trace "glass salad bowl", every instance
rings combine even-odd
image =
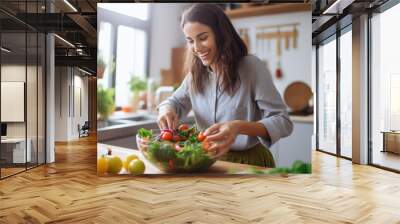
[[[197,131],[195,127],[174,131],[170,130],[149,130],[141,128],[136,136],[136,140],[138,148],[147,160],[149,161],[159,169],[167,173],[188,173],[205,171],[217,161],[208,154],[207,150],[209,146],[209,142],[205,140],[201,133]]]

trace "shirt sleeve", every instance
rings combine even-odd
[[[281,138],[289,136],[293,130],[293,124],[289,117],[287,110],[287,107],[278,91],[273,83],[270,71],[268,70],[266,66],[262,61],[255,57],[255,62],[253,65],[256,70],[255,75],[253,82],[253,92],[255,99],[256,103],[261,111],[262,115],[262,119],[258,122],[264,125],[267,130],[269,134],[270,138],[258,137],[261,143],[269,147],[275,143]]]
[[[166,110],[171,109],[173,109],[177,114],[179,118],[180,119],[181,119],[189,113],[192,107],[189,92],[191,76],[189,73],[182,82],[180,86],[176,89],[172,95],[164,101],[158,105],[157,109],[159,113],[161,113]]]

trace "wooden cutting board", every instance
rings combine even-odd
[[[312,92],[310,87],[305,83],[303,82],[297,81],[292,83],[285,89],[284,94],[284,98],[285,102],[292,111],[292,112],[296,112],[301,111],[307,107],[310,100],[312,96]]]

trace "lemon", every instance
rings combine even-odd
[[[123,163],[123,167],[124,167],[126,171],[128,171],[128,167],[130,162],[135,159],[138,159],[138,156],[134,154],[130,154],[132,155],[127,156]]]
[[[107,172],[108,167],[108,163],[107,158],[103,155],[97,159],[97,170],[98,174],[103,174]]]
[[[135,175],[139,175],[144,173],[145,169],[145,165],[142,160],[137,159],[132,160],[129,164],[128,169],[128,170],[131,174]]]
[[[112,174],[117,174],[121,171],[123,164],[122,160],[117,156],[113,155],[107,157],[108,167],[108,172]]]

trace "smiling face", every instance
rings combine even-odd
[[[211,66],[214,62],[216,58],[217,54],[217,50],[214,32],[212,30],[209,26],[196,22],[189,22],[184,25],[183,29],[186,39],[188,47],[194,54],[196,56],[202,61],[203,65],[207,66]]]

